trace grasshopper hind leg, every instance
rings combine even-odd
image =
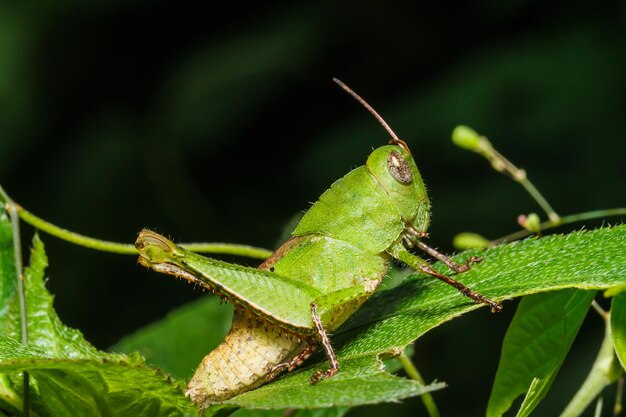
[[[319,342],[314,341],[310,341],[308,346],[300,353],[287,362],[279,364],[272,368],[268,377],[268,382],[274,379],[283,371],[291,372],[302,364],[307,359],[311,356],[320,344],[324,347],[330,366],[326,371],[319,370],[314,373],[310,379],[310,383],[314,384],[323,379],[330,378],[339,372],[339,364],[327,334],[322,324],[321,319],[317,312],[317,307],[315,303],[311,303],[311,317],[317,331]]]
[[[268,377],[268,381],[275,379],[281,373],[285,371],[290,372],[299,366],[313,354],[320,344],[324,347],[330,366],[326,371],[319,370],[314,373],[310,379],[310,383],[314,384],[318,382],[322,379],[329,378],[339,372],[339,365],[335,354],[327,334],[322,324],[321,319],[317,312],[317,307],[315,303],[311,303],[311,317],[317,331],[320,341],[309,341],[309,345],[304,348],[304,350],[287,362],[282,363],[273,367]]]
[[[322,379],[333,377],[332,376],[339,372],[339,364],[327,334],[321,322],[320,316],[317,313],[316,309],[317,307],[315,303],[311,303],[311,316],[319,336],[321,343],[324,348],[330,364],[330,368],[325,371],[318,370],[311,378],[310,381],[313,385]]]

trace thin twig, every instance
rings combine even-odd
[[[591,304],[595,311],[599,314],[602,319],[606,321],[609,320],[609,313],[604,310],[595,299],[593,299]]]
[[[403,367],[408,377],[417,382],[422,386],[426,385],[422,377],[419,373],[417,369],[410,359],[408,358],[404,352],[403,352],[397,357]],[[421,395],[421,399],[427,412],[430,417],[439,417],[440,415],[437,407],[433,397],[430,392],[428,392]]]
[[[626,215],[626,208],[612,208],[614,209],[597,210],[586,212],[560,217],[560,221],[556,222],[550,220],[543,222],[539,225],[539,230],[542,231],[564,225],[587,220],[613,216]],[[500,244],[517,240],[533,234],[533,232],[526,230],[521,230],[493,240],[488,243],[490,247],[496,246]]]
[[[60,227],[53,224],[39,217],[28,211],[13,201],[0,185],[0,203],[10,204],[16,211],[22,220],[34,227],[53,236],[77,245],[101,251],[120,254],[135,255],[138,253],[133,244],[122,243],[103,240],[82,235]],[[273,252],[266,249],[248,245],[224,243],[220,242],[195,242],[193,243],[182,243],[178,245],[191,251],[199,253],[209,253],[241,256],[259,259],[267,259]]]
[[[17,280],[17,291],[20,310],[21,332],[21,340],[24,345],[28,345],[28,327],[26,301],[24,284],[23,267],[21,245],[21,240],[18,210],[15,205],[0,186],[0,196],[4,201],[4,207],[10,217],[12,230],[14,256],[15,272]],[[28,417],[30,409],[29,398],[29,375],[25,370],[23,373],[23,416]]]

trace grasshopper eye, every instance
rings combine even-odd
[[[403,156],[400,152],[393,150],[395,151],[391,151],[387,159],[387,166],[389,171],[394,178],[399,182],[406,185],[411,184],[413,180],[413,176],[411,171]]]

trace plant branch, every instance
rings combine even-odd
[[[406,355],[403,351],[398,357],[399,362],[400,362],[409,378],[417,382],[422,386],[426,385],[422,377],[417,369],[410,359]],[[440,417],[439,411],[433,398],[430,392],[428,392],[421,395],[421,399],[429,417]]]
[[[605,217],[624,215],[626,215],[626,208],[615,208],[611,209],[597,210],[560,217],[558,222],[550,220],[543,222],[539,225],[539,230],[542,231],[564,225],[582,221],[595,219]],[[531,231],[524,229],[496,239],[489,242],[488,246],[492,247],[504,243],[520,239],[533,234]]]
[[[13,245],[15,272],[17,283],[17,290],[20,312],[21,334],[21,340],[24,345],[28,345],[28,326],[25,294],[21,245],[21,239],[18,210],[16,205],[10,199],[2,187],[0,185],[0,197],[3,201],[5,209],[9,215],[11,222],[13,241]],[[23,416],[28,417],[30,409],[29,396],[29,374],[23,371]]]
[[[479,154],[487,159],[496,171],[509,176],[515,181],[521,184],[546,213],[550,221],[557,223],[560,217],[529,179],[525,170],[519,168],[496,150],[488,139],[467,126],[458,126],[452,133],[453,142],[458,146],[470,150]]]
[[[27,223],[36,228],[51,235],[74,244],[96,250],[120,254],[135,255],[138,253],[133,244],[129,244],[109,241],[94,238],[73,232],[55,225],[35,215],[13,202],[0,186],[0,201],[11,204],[15,209],[20,218]],[[199,243],[183,243],[179,245],[191,251],[202,253],[210,253],[240,256],[261,259],[265,259],[271,255],[272,251],[257,247],[247,245],[223,243],[219,242],[211,243],[197,242]]]

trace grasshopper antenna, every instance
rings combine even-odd
[[[411,153],[406,142],[400,139],[385,121],[368,103],[349,87],[339,79],[333,77],[333,81],[365,107],[379,122],[387,131],[393,139],[389,143],[397,145],[401,147],[410,154]]]

